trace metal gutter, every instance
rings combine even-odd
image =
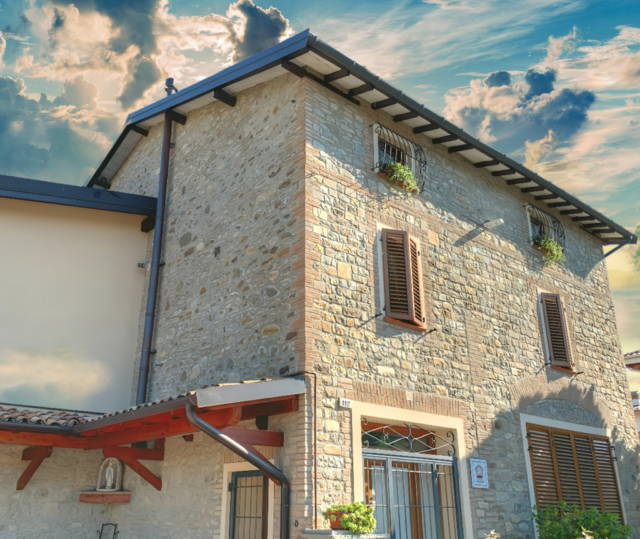
[[[355,76],[374,85],[377,90],[395,99],[401,104],[432,122],[438,124],[446,131],[456,136],[462,141],[470,144],[480,151],[484,153],[555,194],[581,210],[606,224],[625,237],[629,239],[628,243],[637,243],[637,237],[625,228],[617,224],[600,213],[560,188],[505,155],[486,145],[442,117],[436,114],[386,82],[349,58],[320,40],[315,36],[309,35],[309,47],[346,68]],[[607,242],[607,238],[597,238]]]
[[[0,421],[0,430],[20,432],[28,432],[44,434],[52,434],[66,436],[78,437],[76,429],[77,426],[71,427],[56,425],[48,425],[27,423],[8,421]]]
[[[156,214],[156,198],[118,192],[30,179],[0,175],[0,197],[5,198],[70,206],[124,213],[152,216]]]
[[[209,436],[254,466],[281,486],[280,515],[280,539],[289,539],[290,491],[290,484],[288,479],[285,474],[267,461],[260,458],[249,451],[244,447],[209,424],[197,415],[193,404],[187,404],[185,408],[186,415],[190,423]]]

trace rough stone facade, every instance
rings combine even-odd
[[[350,410],[338,407],[339,397],[464,420],[462,442],[471,456],[488,459],[490,489],[470,489],[471,535],[480,538],[493,528],[505,538],[532,539],[534,535],[520,414],[557,419],[577,426],[606,427],[612,432],[627,521],[640,527],[637,441],[601,244],[559,215],[566,232],[566,265],[545,267],[540,253],[530,246],[525,205],[535,200],[423,138],[382,112],[348,102],[314,82],[288,74],[240,93],[234,109],[218,102],[189,113],[187,124],[176,128],[172,153],[163,260],[149,397],[158,398],[210,384],[312,371],[317,375],[317,408],[313,410],[313,375],[307,375],[308,389],[301,412],[273,420],[269,428],[285,431],[285,447],[272,453],[292,482],[292,538],[313,524],[314,470],[317,466],[318,514],[328,504],[351,501],[362,486],[353,484],[353,443],[361,434],[352,431]],[[80,537],[98,521],[116,520],[129,537],[219,537],[219,465],[225,457],[208,439],[189,444],[177,438],[169,441],[166,462],[149,465],[167,480],[160,494],[128,470],[124,487],[135,491],[135,502],[122,509],[78,506],[71,494],[93,486],[101,454],[57,450],[22,493],[10,491],[21,469],[19,447],[0,448],[1,458],[15,467],[1,471],[0,538],[37,537],[53,517],[55,538]],[[406,230],[420,239],[429,334],[381,320],[377,237],[378,226]],[[410,197],[375,175],[371,125],[380,122],[423,147],[429,164],[425,192]],[[563,299],[577,377],[545,368],[537,301],[539,291],[559,293]],[[156,126],[138,145],[112,182],[115,190],[155,196],[160,160],[161,126]],[[473,222],[504,218],[505,225],[480,234]],[[34,514],[28,528],[21,528],[24,515]]]
[[[473,532],[477,538],[494,529],[504,537],[530,538],[534,536],[519,413],[526,413],[589,426],[606,426],[612,431],[618,457],[618,468],[628,522],[640,525],[637,436],[631,420],[625,373],[601,244],[558,213],[566,233],[566,265],[545,267],[541,254],[530,246],[525,205],[536,201],[440,147],[431,144],[384,113],[351,104],[312,82],[306,82],[307,164],[307,255],[314,263],[307,277],[309,315],[306,321],[316,331],[306,365],[320,372],[323,430],[318,432],[321,450],[348,459],[356,433],[349,434],[348,410],[338,408],[335,398],[359,396],[352,386],[364,383],[400,389],[413,397],[411,401],[395,394],[376,394],[374,402],[414,409],[415,394],[438,395],[460,403],[448,408],[468,425],[466,444],[472,455],[489,461],[491,489],[471,489]],[[377,258],[376,225],[408,231],[420,239],[428,328],[437,330],[427,335],[382,320]],[[375,175],[372,124],[379,122],[424,148],[429,166],[426,189],[418,196],[409,196]],[[537,300],[539,291],[559,293],[563,299],[575,369],[582,373],[577,378],[550,370],[545,363]],[[326,479],[322,499],[325,504],[351,499],[355,488],[348,473],[339,478],[319,459],[320,473]],[[523,407],[514,398],[518,382],[537,389],[539,398]],[[480,234],[474,223],[502,217],[505,225]],[[583,390],[576,403],[565,400],[569,382]]]

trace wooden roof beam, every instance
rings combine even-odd
[[[596,218],[591,216],[583,216],[579,217],[574,217],[573,216],[572,221],[587,221],[596,220]]]
[[[130,130],[143,136],[148,136],[148,130],[136,124],[132,124],[129,126]]]
[[[550,203],[547,203],[548,207],[552,208],[556,208],[566,206],[572,206],[572,204],[568,202],[564,201],[560,202]]]
[[[373,110],[377,110],[381,109],[397,104],[397,100],[393,98],[388,98],[386,99],[381,101],[375,102],[370,105]]]
[[[414,128],[413,131],[414,134],[418,134],[422,133],[436,130],[441,128],[438,124],[432,123],[431,124],[420,126]]]
[[[494,176],[498,177],[503,176],[515,174],[518,174],[518,172],[514,170],[509,168],[509,169],[500,170],[491,172],[491,175]],[[528,181],[531,182],[531,180]]]
[[[394,123],[395,122],[399,122],[410,119],[416,118],[419,116],[418,113],[414,112],[409,112],[397,115],[396,114],[393,118]]]
[[[447,135],[442,137],[434,138],[432,139],[432,143],[435,144],[439,144],[447,142],[451,142],[459,139],[457,135]]]
[[[455,146],[448,148],[448,153],[457,153],[459,152],[466,151],[474,149],[474,146],[470,144],[465,144],[461,145]]]
[[[560,214],[563,215],[570,215],[574,214],[585,213],[584,210],[580,209],[572,209],[568,210],[560,211]]]
[[[496,166],[501,164],[499,161],[495,160],[486,160],[488,161],[483,161],[475,163],[474,162],[474,167],[478,168],[482,168],[492,166]]]
[[[337,71],[335,72],[324,76],[324,81],[328,83],[331,82],[344,78],[348,77],[350,75],[350,71],[348,69],[344,68]]]
[[[521,189],[521,192],[524,193],[528,193],[546,190],[546,188],[542,186],[533,186],[535,187],[530,187]]]
[[[235,106],[237,100],[236,97],[221,89],[215,89],[213,95],[215,99],[224,103],[231,107]]]
[[[353,88],[348,91],[348,95],[353,97],[358,95],[372,91],[374,89],[373,85],[369,84],[363,84],[363,85]]]
[[[516,185],[520,184],[531,183],[531,180],[527,178],[517,178],[515,179],[511,179],[506,181],[507,186],[508,185]]]
[[[535,200],[550,200],[560,198],[558,195],[554,194],[550,194],[548,195],[543,195],[537,196],[536,195]]]

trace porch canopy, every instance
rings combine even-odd
[[[22,490],[43,459],[50,456],[53,448],[66,448],[92,450],[102,449],[105,455],[118,458],[160,490],[161,481],[136,460],[164,460],[164,438],[176,436],[186,436],[201,430],[190,421],[186,414],[187,407],[193,407],[199,418],[254,455],[267,462],[254,445],[282,447],[284,433],[265,430],[245,429],[234,427],[241,421],[298,411],[298,396],[305,393],[305,383],[303,378],[282,378],[211,386],[108,414],[92,416],[88,413],[45,409],[41,411],[28,410],[21,406],[10,407],[0,403],[0,444],[15,444],[31,446],[24,450],[22,459],[32,461],[18,483],[18,489]],[[154,448],[118,447],[156,440]]]

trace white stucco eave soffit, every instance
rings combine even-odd
[[[233,106],[236,95],[244,90],[289,72],[300,77],[308,77],[355,104],[387,112],[394,122],[402,123],[424,138],[426,142],[447,148],[448,153],[458,154],[477,167],[505,181],[505,187],[516,188],[558,212],[565,219],[571,219],[587,233],[601,240],[603,244],[628,244],[637,242],[637,237],[628,230],[524,166],[478,140],[438,115],[305,30],[282,42],[189,87],[181,90],[129,115],[124,130],[87,185],[91,186],[99,181],[108,184],[142,137],[146,136],[149,128],[163,121],[167,110],[187,117],[189,112],[218,100]]]

